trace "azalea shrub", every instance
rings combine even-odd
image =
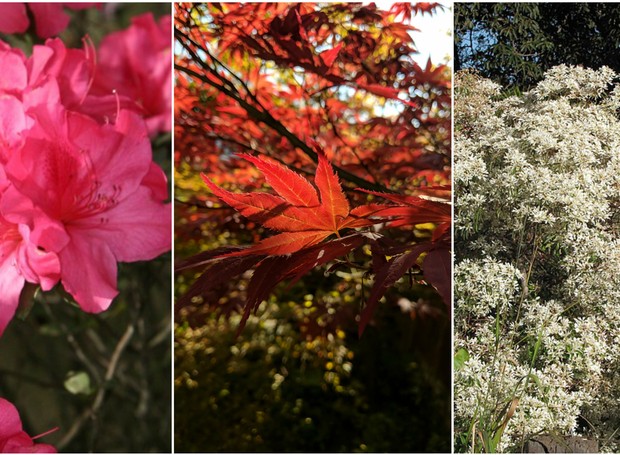
[[[620,385],[618,381],[620,329],[620,192],[620,88],[617,74],[608,68],[594,69],[557,65],[533,89],[519,97],[503,95],[501,87],[470,72],[457,73],[455,85],[455,339],[455,434],[457,451],[522,451],[526,442],[544,433],[561,440],[566,435],[584,435],[596,438],[602,451],[618,451]]]
[[[16,378],[42,377],[39,384],[83,397],[84,402],[57,423],[59,448],[73,447],[82,451],[94,450],[98,433],[86,421],[95,421],[109,394],[114,394],[111,384],[123,370],[120,358],[126,349],[137,348],[167,326],[169,293],[164,285],[155,286],[162,295],[156,298],[154,310],[147,301],[152,284],[137,267],[126,276],[118,272],[118,263],[154,260],[171,249],[171,211],[167,175],[155,158],[166,167],[171,127],[171,21],[165,7],[158,9],[164,14],[158,19],[150,12],[139,14],[130,7],[68,5],[69,10],[79,10],[76,21],[95,16],[117,28],[96,44],[87,34],[77,43],[57,35],[69,26],[71,16],[62,4],[16,4],[0,6],[3,15],[0,32],[8,33],[0,43],[0,60],[4,71],[0,81],[0,230],[0,325],[3,377],[0,394],[22,404],[30,384],[20,385]],[[91,316],[116,307],[118,319],[125,325],[114,327],[114,319],[106,317],[95,323],[87,322]],[[145,265],[165,281],[169,259],[159,258],[157,266]],[[47,355],[54,352],[55,365],[47,365],[42,371],[32,354]],[[91,446],[69,445],[90,430]],[[36,416],[36,403],[31,403],[28,418]],[[82,318],[73,314],[78,308],[89,314]],[[145,373],[130,380],[149,381]],[[87,323],[91,343],[83,339]],[[34,17],[34,29],[28,25],[29,17]],[[165,344],[158,346],[159,352],[167,352]],[[26,322],[15,321],[16,314]],[[29,332],[28,340],[20,339]]]
[[[320,339],[351,330],[363,338],[383,324],[379,310],[385,304],[401,318],[419,318],[429,326],[449,327],[451,275],[450,98],[450,70],[447,65],[415,62],[414,24],[420,15],[436,13],[440,4],[396,4],[387,11],[370,4],[218,4],[175,4],[175,203],[176,309],[179,341],[219,319],[234,323],[227,327],[241,337],[249,317],[263,314],[264,302],[274,298],[279,305],[307,306],[313,310],[295,323],[292,350],[305,339]],[[435,366],[415,372],[448,388],[449,379],[441,374],[450,359],[444,356]],[[440,330],[425,348],[412,347],[419,363],[425,352],[444,352],[446,331]],[[201,373],[197,369],[180,366],[176,377]],[[341,450],[325,435],[323,450]],[[199,409],[178,410],[202,421]],[[437,429],[448,449],[446,425]],[[425,450],[418,439],[408,450]],[[225,450],[219,446],[205,446],[204,450]],[[287,450],[301,450],[302,446],[287,445]],[[191,440],[180,425],[176,431]],[[446,417],[443,406],[436,414]],[[188,344],[180,344],[177,349],[189,349]],[[274,448],[272,439],[263,447]]]

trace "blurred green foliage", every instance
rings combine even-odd
[[[450,452],[450,382],[449,361],[450,328],[447,317],[432,321],[412,319],[395,306],[382,305],[373,325],[360,340],[354,323],[323,336],[313,337],[301,334],[299,327],[312,316],[314,305],[272,300],[261,308],[259,316],[252,316],[243,332],[235,339],[239,315],[227,319],[208,318],[203,326],[194,329],[183,323],[175,329],[175,449],[183,452]]]

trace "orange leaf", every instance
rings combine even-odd
[[[330,229],[329,225],[323,218],[316,216],[316,209],[304,207],[299,208],[291,205],[284,198],[266,193],[245,193],[237,194],[221,189],[202,173],[202,178],[215,195],[239,212],[243,216],[268,228],[283,232],[287,231],[294,232],[321,229]]]
[[[239,156],[253,163],[265,176],[267,182],[276,192],[290,203],[296,205],[308,207],[318,206],[320,204],[316,189],[312,186],[310,182],[295,172],[284,166],[272,161],[267,161],[263,157],[244,154],[240,154]]]
[[[232,193],[219,187],[203,174],[202,179],[215,195],[250,220],[282,233],[263,240],[249,248],[220,256],[227,257],[254,255],[287,255],[316,244],[346,227],[359,227],[371,225],[371,222],[361,220],[359,216],[348,217],[350,206],[332,166],[325,155],[319,150],[319,161],[314,182],[319,191],[306,179],[286,167],[261,157],[248,155],[239,155],[252,163],[265,175],[266,180],[279,195],[275,195],[262,192],[246,193]]]
[[[258,244],[244,250],[239,251],[223,255],[222,258],[227,257],[232,257],[252,255],[284,255],[294,253],[306,247],[317,244],[329,236],[332,232],[322,231],[286,232],[261,240]]]
[[[319,189],[321,200],[321,205],[324,209],[326,214],[329,218],[334,231],[337,231],[344,220],[348,216],[350,207],[348,201],[343,192],[337,176],[325,155],[319,152],[319,162],[315,178],[315,183]]]

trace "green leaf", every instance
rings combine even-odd
[[[466,361],[470,359],[469,353],[464,348],[460,348],[455,354],[454,359],[454,370],[456,371],[460,370]]]
[[[64,385],[67,391],[74,395],[82,394],[87,395],[91,393],[92,391],[90,380],[90,378],[87,373],[83,371],[77,372],[69,372],[67,378],[64,383]]]

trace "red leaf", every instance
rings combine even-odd
[[[248,286],[248,294],[245,309],[237,331],[237,336],[241,333],[252,310],[256,312],[261,302],[267,298],[273,288],[278,282],[274,277],[277,277],[278,271],[286,258],[282,257],[270,257],[263,260],[255,270]]]
[[[422,266],[424,278],[434,287],[442,298],[445,304],[450,308],[451,298],[451,254],[447,245],[430,250],[424,260]]]
[[[239,251],[223,255],[222,258],[227,257],[232,257],[252,255],[284,255],[296,252],[304,248],[319,243],[333,233],[331,231],[321,231],[285,232],[262,240],[257,244],[249,248]]]
[[[176,306],[177,310],[186,306],[192,304],[192,299],[197,296],[205,296],[213,291],[223,283],[253,267],[260,259],[259,257],[246,257],[242,258],[234,258],[221,261],[208,267],[202,275],[196,280],[185,294],[178,299]],[[217,296],[212,300],[217,300]]]
[[[266,300],[276,285],[285,279],[293,277],[293,283],[313,268],[335,259],[362,245],[363,241],[363,236],[356,234],[335,240],[300,251],[290,256],[274,256],[265,258],[255,270],[248,286],[248,297],[243,317],[238,332],[242,330],[252,310],[256,311],[262,301]]]
[[[229,192],[218,187],[206,177],[202,175],[204,181],[213,193],[248,219],[259,223],[268,228],[283,232],[296,232],[312,230],[329,230],[330,226],[323,217],[317,216],[317,209],[313,208],[291,206],[284,198],[265,193],[243,193],[237,194]]]
[[[338,178],[334,172],[331,165],[323,153],[319,153],[319,162],[315,178],[315,183],[319,189],[322,206],[329,217],[334,230],[337,231],[343,220],[348,216],[350,208],[348,201],[345,196],[340,185]]]
[[[392,207],[388,205],[376,204],[369,204],[365,205],[359,206],[351,210],[350,215],[340,228],[355,228],[371,226],[383,221],[381,220],[372,220],[370,217],[375,215],[382,210]]]
[[[265,239],[250,248],[220,256],[221,257],[232,257],[252,255],[281,255],[290,254],[318,243],[345,227],[364,226],[372,223],[359,221],[359,217],[348,218],[350,206],[333,169],[325,155],[319,150],[319,159],[315,179],[318,193],[312,184],[298,174],[283,166],[259,157],[240,155],[255,165],[263,172],[267,181],[279,195],[258,192],[252,193],[232,193],[217,186],[206,175],[201,176],[213,193],[244,216],[269,228],[282,233]]]
[[[337,57],[343,45],[343,43],[341,43],[331,49],[328,50],[321,53],[320,56],[324,63],[327,68],[330,68]]]
[[[281,196],[287,200],[290,204],[308,207],[314,207],[320,204],[316,189],[311,185],[309,181],[287,167],[272,161],[268,161],[262,157],[244,154],[240,154],[239,156],[252,163],[263,173],[268,184]]]
[[[374,94],[382,97],[396,100],[406,104],[416,109],[417,105],[411,101],[405,100],[398,97],[399,93],[399,90],[389,87],[385,87],[381,85],[377,84],[369,84],[357,83],[358,87],[363,89]]]
[[[415,246],[407,253],[392,258],[386,262],[373,260],[373,268],[375,275],[375,280],[368,300],[361,314],[358,330],[360,338],[377,307],[380,299],[388,288],[397,282],[416,262],[421,253],[429,246],[425,244]],[[383,259],[381,255],[377,256]],[[380,262],[377,266],[376,262]]]
[[[396,227],[430,222],[440,224],[441,228],[433,240],[439,237],[450,228],[452,207],[448,200],[437,198],[433,200],[416,196],[410,196],[370,191],[358,188],[358,190],[390,200],[399,205],[385,206],[381,209],[377,209],[374,213],[367,215],[377,218],[386,218],[392,227]]]

